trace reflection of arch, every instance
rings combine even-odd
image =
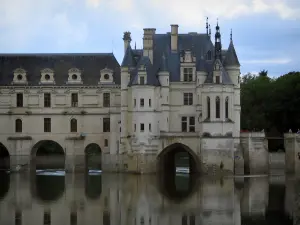
[[[0,171],[1,171],[5,170],[10,169],[10,155],[7,148],[0,142]]]
[[[65,167],[65,154],[64,150],[61,146],[61,145],[54,141],[50,140],[42,140],[40,141],[34,145],[31,151],[32,159],[31,165],[36,167],[38,169],[64,169]]]
[[[43,175],[39,175],[34,174],[30,175],[33,176],[31,180],[31,192],[32,196],[43,202],[47,202],[56,201],[62,197],[65,191],[65,176],[59,176]]]
[[[85,166],[86,170],[85,179],[85,192],[86,196],[90,199],[98,199],[100,196],[102,192],[102,178],[101,174],[97,174],[95,175],[89,174],[90,169],[91,170],[101,170],[102,154],[102,153],[101,149],[99,145],[94,143],[90,143],[92,144],[87,145],[85,149]]]

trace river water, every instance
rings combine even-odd
[[[276,177],[228,178],[219,179],[194,177],[184,174],[160,177],[153,175],[140,175],[100,174],[96,172],[89,174],[38,173],[11,174],[1,173],[0,178],[0,225],[80,225],[198,225],[229,224],[227,225],[270,224],[286,225],[293,224],[298,224],[298,217],[300,209],[297,205],[300,187],[294,179],[281,176]]]

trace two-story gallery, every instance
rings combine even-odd
[[[175,167],[171,162],[178,152],[187,152],[191,158],[191,169],[196,172],[206,172],[217,167],[221,164],[224,171],[233,172],[234,164],[234,152],[238,149],[240,130],[240,66],[231,37],[228,49],[222,49],[220,26],[216,26],[215,37],[212,37],[210,28],[207,23],[206,33],[193,32],[184,34],[179,33],[179,25],[171,25],[171,31],[164,34],[157,34],[155,29],[144,29],[143,42],[143,49],[132,48],[130,32],[124,32],[124,58],[120,66],[112,53],[85,54],[0,54],[0,157],[17,156],[10,159],[11,164],[24,164],[38,153],[41,146],[56,143],[67,158],[67,167],[73,170],[80,164],[79,156],[84,156],[92,146],[102,154],[102,170],[145,172],[153,172]]]

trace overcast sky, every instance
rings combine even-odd
[[[228,48],[230,29],[233,28],[233,38],[237,53],[242,66],[242,73],[251,72],[257,72],[263,69],[268,70],[270,75],[277,76],[284,74],[290,71],[300,71],[300,0],[0,0],[0,52],[4,53],[89,52],[114,52],[118,61],[121,63],[124,54],[122,37],[124,31],[130,31],[132,35],[132,47],[136,41],[138,49],[142,46],[142,40],[143,28],[156,28],[158,33],[165,33],[170,31],[170,24],[179,24],[179,33],[192,32],[205,32],[205,21],[207,15],[212,26],[213,36],[217,18],[221,29],[223,48]]]

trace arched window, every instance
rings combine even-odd
[[[210,118],[210,99],[211,98],[207,97],[207,118]]]
[[[216,118],[220,118],[220,99],[217,95],[216,100]]]
[[[225,102],[225,118],[228,119],[229,117],[229,99],[230,98],[226,97]]]
[[[77,120],[73,118],[72,120],[71,118],[70,125],[71,132],[77,132]]]
[[[17,119],[15,122],[15,132],[20,133],[22,132],[22,120],[21,119]]]

